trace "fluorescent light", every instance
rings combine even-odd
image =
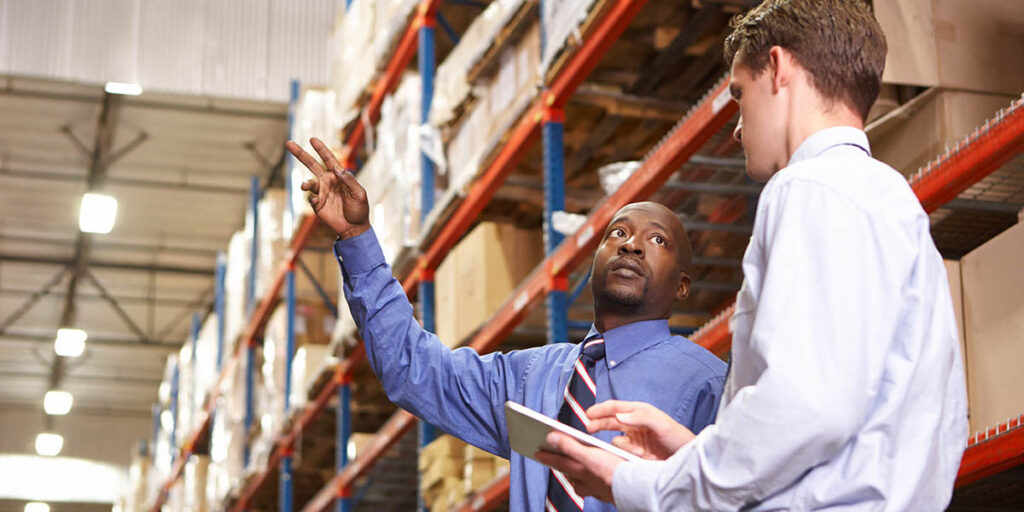
[[[114,226],[117,209],[117,200],[113,197],[105,194],[89,193],[85,193],[82,198],[80,211],[79,224],[81,231],[89,233],[105,234],[110,232]]]
[[[136,96],[142,94],[142,88],[140,85],[133,83],[111,82],[107,82],[105,85],[105,92],[112,94],[129,95]]]
[[[86,331],[80,329],[62,328],[57,330],[57,336],[55,342],[55,351],[57,355],[67,357],[79,357],[83,352],[85,347],[85,343],[88,337]]]
[[[61,435],[53,433],[46,433],[45,432],[37,435],[35,443],[35,447],[38,454],[44,456],[55,456],[59,454],[63,446],[63,438]]]
[[[47,414],[52,415],[66,415],[71,410],[73,403],[73,397],[70,392],[59,390],[50,390],[45,394],[44,401],[44,409]]]
[[[39,502],[27,502],[24,508],[24,512],[50,512],[50,508],[47,503]]]

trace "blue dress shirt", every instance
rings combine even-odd
[[[452,350],[441,343],[435,335],[422,329],[400,284],[394,278],[372,229],[359,236],[335,242],[333,250],[341,263],[345,294],[354,319],[365,342],[368,360],[391,401],[440,429],[489,452],[510,459],[510,509],[542,511],[547,490],[548,468],[510,450],[503,405],[509,399],[555,418],[563,401],[562,395],[580,351],[580,344],[561,343],[512,352],[481,355],[467,347]],[[643,401],[654,405],[697,433],[714,420],[724,381],[727,364],[687,339],[671,335],[666,319],[632,323],[605,332],[606,357],[596,365],[597,402],[612,399]],[[587,497],[584,508],[589,511],[613,511],[615,506]],[[608,442],[617,434],[603,431],[597,435]]]

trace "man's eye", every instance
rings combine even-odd
[[[652,237],[652,240],[657,244],[661,245],[665,245],[665,238],[659,235],[656,235]]]
[[[610,231],[610,236],[618,237],[622,237],[626,235],[623,229],[619,228],[615,228]]]

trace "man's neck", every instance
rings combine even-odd
[[[667,320],[668,316],[653,314],[649,315],[625,314],[617,312],[601,312],[595,311],[595,319],[594,324],[598,331],[603,333],[619,327],[637,322],[651,320]]]
[[[824,129],[841,126],[848,126],[863,130],[864,125],[860,115],[844,103],[837,101],[827,102],[823,100],[816,90],[804,83],[804,87],[793,96],[788,107],[788,115],[786,147],[786,161],[781,163],[780,168],[785,167],[802,143],[812,135]]]

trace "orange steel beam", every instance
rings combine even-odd
[[[510,479],[509,475],[506,473],[496,477],[491,481],[486,484],[462,503],[452,509],[457,512],[480,512],[490,510],[499,504],[507,501],[509,497]]]
[[[1024,95],[1007,108],[999,111],[995,116],[948,150],[935,161],[918,171],[911,181],[913,189],[927,212],[931,213],[992,172],[1024,149]]]
[[[968,446],[962,458],[956,482],[956,487],[962,487],[1010,468],[1024,464],[1024,414],[983,432],[971,437],[968,441]]]
[[[415,416],[403,410],[398,410],[385,424],[378,432],[364,452],[358,456],[346,466],[302,508],[302,512],[320,511],[325,510],[339,497],[348,491],[353,482],[372,468],[375,463],[383,454],[389,448],[404,434],[410,430],[418,421]]]
[[[420,260],[414,272],[403,281],[403,287],[407,293],[415,289],[424,271],[435,269],[451,249],[472,225],[539,134],[545,112],[550,108],[559,108],[565,105],[571,96],[629,24],[647,0],[619,0],[601,20],[553,83],[550,89],[537,100],[511,132],[509,139],[480,177],[471,186],[465,198],[445,225]]]
[[[241,342],[236,345],[230,358],[226,363],[217,381],[207,397],[203,407],[203,418],[198,427],[189,437],[183,446],[161,491],[150,510],[154,512],[158,512],[166,501],[167,495],[175,482],[181,475],[188,458],[194,453],[194,449],[200,437],[206,433],[210,427],[214,405],[228,379],[239,366],[243,350],[258,339],[269,318],[273,306],[276,302],[287,272],[294,268],[295,261],[307,242],[312,232],[319,222],[316,216],[310,215],[305,218],[293,237],[291,245],[284,257],[267,292],[254,312]],[[229,339],[224,343],[230,343]]]
[[[932,212],[954,198],[975,183],[988,175],[1024,149],[1024,95],[1008,107],[997,112],[995,116],[932,162],[917,172],[910,180],[911,187],[927,212]],[[728,329],[702,329],[690,337],[692,341],[706,347],[716,347],[726,350],[731,344],[731,334]],[[724,311],[731,315],[733,305]]]
[[[351,379],[356,366],[365,360],[365,348],[360,343],[346,359],[339,363],[335,369],[333,377],[318,394],[314,401],[307,404],[299,418],[292,427],[280,435],[270,456],[265,466],[243,489],[233,507],[233,511],[240,512],[246,510],[255,494],[261,486],[275,469],[283,456],[293,450],[295,441],[325,407],[330,400],[334,396],[338,386]]]

